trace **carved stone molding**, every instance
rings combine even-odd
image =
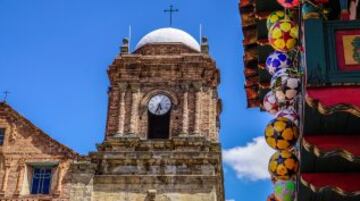
[[[121,91],[126,91],[129,85],[129,84],[125,82],[122,82],[118,83],[118,86]]]
[[[195,91],[195,92],[202,91],[203,86],[201,82],[192,82],[192,86]]]
[[[188,92],[190,88],[190,83],[188,82],[184,82],[180,84],[180,89],[181,87],[182,92]]]
[[[129,84],[130,89],[132,93],[135,93],[140,91],[141,85],[138,83],[133,83]]]

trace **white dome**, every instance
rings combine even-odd
[[[153,31],[144,36],[138,43],[136,46],[136,50],[142,47],[147,44],[160,43],[182,43],[187,46],[197,51],[200,51],[200,46],[198,42],[189,34],[179,29],[173,28],[167,27],[169,28],[161,28]]]

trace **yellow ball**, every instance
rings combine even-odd
[[[271,27],[273,25],[280,20],[286,19],[285,18],[285,12],[280,10],[276,11],[275,11],[270,14],[267,19],[267,29],[269,30]]]
[[[291,179],[296,176],[296,174],[299,168],[299,163],[297,157],[292,153],[288,151],[278,151],[272,155],[269,161],[268,169],[270,174],[278,180],[286,180]]]
[[[298,25],[296,25],[293,21],[286,19],[282,20],[279,20],[269,29],[268,38],[270,44],[274,49],[279,51],[286,52],[291,50],[296,46],[298,38],[298,29],[299,31]]]
[[[279,150],[286,150],[291,148],[296,144],[298,137],[299,134],[298,129],[295,123],[289,119],[285,117],[279,117],[275,119],[274,118],[271,122],[270,121],[266,127],[265,132],[265,138],[268,145],[274,149]]]

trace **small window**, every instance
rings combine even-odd
[[[32,182],[31,189],[31,194],[49,194],[50,190],[51,183],[52,171],[51,167],[34,167],[33,170]]]
[[[0,145],[2,145],[4,141],[5,131],[5,129],[4,128],[0,128]]]

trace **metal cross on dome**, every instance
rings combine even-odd
[[[179,12],[179,9],[174,9],[173,4],[172,6],[171,4],[169,9],[165,9],[164,11],[165,13],[169,12],[170,20],[170,26],[172,26],[172,17],[174,12]]]
[[[3,93],[4,95],[3,102],[6,102],[7,99],[9,94],[11,93],[8,91],[4,91]]]

